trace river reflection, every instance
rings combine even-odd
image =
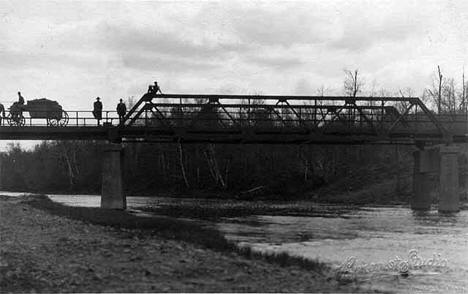
[[[409,277],[403,277],[395,271],[374,271],[358,276],[360,281],[365,281],[364,287],[386,291],[432,293],[468,293],[468,211],[464,210],[455,214],[440,214],[435,210],[427,212],[414,212],[405,206],[375,207],[349,207],[324,205],[308,202],[300,202],[293,204],[270,203],[276,207],[296,205],[301,207],[309,206],[314,208],[310,212],[292,216],[255,215],[235,218],[224,218],[219,222],[202,222],[208,226],[214,227],[224,233],[226,237],[242,246],[248,246],[256,250],[267,252],[287,252],[292,255],[301,256],[326,262],[337,268],[353,256],[359,263],[372,263],[385,264],[396,258],[407,259],[410,250],[415,249],[423,260],[431,259],[435,255],[447,260],[447,267],[440,269],[432,267],[422,269],[410,270]],[[226,206],[226,200],[201,200],[152,197],[127,197],[128,208],[135,210],[144,207],[156,207],[160,205],[195,203],[199,205]],[[51,200],[74,206],[99,207],[101,197],[92,195],[50,195]],[[228,205],[236,205],[237,201],[231,201]]]

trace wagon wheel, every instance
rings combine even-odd
[[[50,126],[54,126],[52,127],[58,126],[62,127],[67,125],[69,120],[69,117],[66,111],[63,111],[61,116],[49,117],[47,119],[47,125]]]
[[[65,111],[63,111],[62,114],[62,118],[58,121],[58,125],[63,127],[66,126],[67,126],[69,119],[68,113]]]
[[[57,118],[51,117],[47,117],[46,119],[48,127],[49,126],[56,126],[58,125],[58,121]]]
[[[7,119],[8,124],[11,126],[24,126],[25,124],[25,118],[22,114],[22,113],[17,115],[16,117],[13,117],[11,113],[9,113]]]

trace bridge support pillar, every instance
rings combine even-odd
[[[101,204],[101,208],[112,209],[126,209],[126,198],[123,191],[122,162],[122,148],[120,144],[110,144],[104,149],[102,171],[102,185]]]
[[[458,155],[459,151],[456,146],[444,146],[440,148],[440,178],[439,201],[439,212],[455,212],[459,211],[459,182]]]
[[[432,152],[425,150],[418,150],[413,153],[414,159],[413,187],[413,195],[410,202],[411,209],[416,210],[429,210],[431,206],[431,189],[430,170],[429,166],[435,164],[431,161],[433,160]],[[436,162],[438,163],[437,157]]]

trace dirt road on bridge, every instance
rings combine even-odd
[[[281,267],[262,260],[254,260],[243,257],[233,252],[219,252],[186,242],[166,239],[156,235],[136,235],[130,230],[89,224],[76,220],[54,215],[26,204],[22,198],[0,196],[0,292],[196,292],[279,292],[356,291],[355,284],[342,285],[326,275],[294,266]]]

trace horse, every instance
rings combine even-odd
[[[10,112],[11,120],[17,123],[20,123],[23,116],[22,117],[22,113],[25,109],[24,110],[24,105],[18,102],[14,102],[10,108],[9,110]]]

